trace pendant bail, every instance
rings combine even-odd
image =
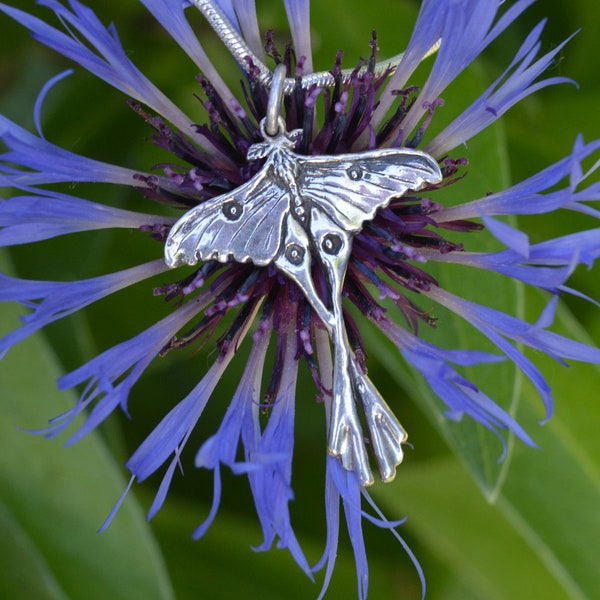
[[[282,110],[282,104],[284,89],[284,84],[286,73],[286,68],[284,64],[278,64],[275,68],[273,74],[266,113],[265,132],[271,137],[275,137],[280,131],[280,121]]]

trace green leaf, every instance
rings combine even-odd
[[[4,598],[35,598],[39,600],[61,600],[69,598],[60,587],[48,565],[33,541],[4,503],[0,501],[0,554],[3,558],[0,564],[0,596]]]
[[[0,419],[0,487],[1,491],[0,524],[3,555],[0,589],[3,598],[44,598],[97,599],[166,599],[174,597],[160,554],[139,507],[132,496],[126,500],[110,528],[103,534],[95,533],[126,486],[121,469],[109,454],[99,435],[94,432],[74,447],[66,448],[59,442],[65,437],[50,440],[24,432],[19,428],[32,429],[45,427],[45,420],[69,409],[76,399],[73,394],[57,392],[54,381],[60,373],[50,350],[40,337],[34,336],[12,349],[0,364],[2,399]],[[0,307],[0,322],[12,328],[17,326],[17,315],[22,312],[15,305],[4,303]]]
[[[404,466],[394,485],[377,486],[372,493],[390,518],[397,518],[406,514],[410,515],[405,527],[417,535],[421,543],[451,571],[462,588],[462,600],[495,600],[537,598],[548,600],[566,600],[570,597],[559,587],[541,559],[519,534],[510,519],[497,507],[488,504],[478,491],[468,473],[454,459],[423,461],[415,466]],[[447,600],[446,587],[440,587],[440,578],[434,576],[428,590],[428,600]]]
[[[598,440],[599,425],[597,392],[600,388],[600,368],[595,365],[575,364],[569,369],[559,367],[548,358],[537,357],[543,372],[555,374],[550,380],[557,407],[555,416],[541,428],[538,424],[543,417],[538,396],[529,384],[525,387],[523,400],[517,418],[533,435],[541,449],[533,451],[517,444],[510,472],[498,501],[499,507],[514,522],[515,526],[536,550],[572,598],[596,598],[600,592],[600,572],[597,567],[600,554],[600,448]],[[559,307],[554,329],[558,332],[588,343],[592,343],[584,329],[564,307]],[[532,293],[532,306],[536,296]]]
[[[517,418],[535,438],[541,448],[533,449],[519,443],[515,443],[512,461],[503,486],[494,505],[488,505],[477,493],[464,471],[451,461],[423,461],[414,467],[401,467],[398,486],[383,486],[374,490],[374,495],[397,515],[399,507],[412,516],[408,523],[435,556],[450,564],[453,572],[473,588],[472,598],[553,598],[586,599],[597,598],[600,591],[600,572],[597,567],[600,545],[600,447],[597,391],[600,387],[600,369],[594,365],[574,364],[569,371],[537,353],[536,357],[545,373],[553,371],[552,383],[558,413],[541,428],[539,422],[544,416],[537,392],[528,384],[524,386]],[[555,328],[558,332],[591,343],[585,331],[565,308],[559,308]],[[532,314],[539,308],[539,298],[532,292],[528,298]]]

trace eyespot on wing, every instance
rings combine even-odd
[[[428,184],[435,184],[442,180],[441,170],[434,158],[420,151],[405,148],[376,150],[362,153],[329,156],[298,156],[298,187],[302,195],[322,210],[340,227],[349,232],[358,232],[365,221],[372,220],[379,209],[388,205],[392,198],[402,196],[408,191],[418,191]]]
[[[206,201],[189,211],[176,222],[168,236],[165,248],[165,262],[170,268],[183,264],[193,265],[202,260],[251,262],[261,267],[271,263],[278,252],[282,242],[283,223],[290,206],[289,193],[282,185],[268,177],[262,170],[246,183],[233,191]]]

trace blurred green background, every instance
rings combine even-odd
[[[134,390],[130,403],[132,421],[117,416],[76,446],[64,449],[65,436],[49,441],[17,430],[42,427],[74,402],[73,395],[57,392],[54,380],[109,347],[137,333],[169,311],[148,289],[160,280],[121,293],[55,325],[12,350],[0,365],[0,598],[135,598],[316,598],[320,585],[307,580],[285,551],[253,552],[249,546],[261,544],[260,530],[245,479],[225,473],[222,507],[214,525],[202,541],[192,542],[191,533],[206,516],[212,499],[212,474],[193,468],[195,449],[216,430],[243,367],[243,350],[211,402],[187,448],[183,477],[177,476],[164,508],[149,525],[143,519],[161,477],[135,487],[107,533],[95,534],[126,484],[123,463],[167,411],[194,385],[212,359],[210,350],[177,352],[155,362]],[[542,368],[555,392],[556,415],[541,428],[542,406],[532,389],[506,365],[466,373],[502,405],[514,411],[541,448],[532,449],[511,440],[509,458],[499,465],[500,443],[477,425],[444,421],[439,403],[393,349],[365,325],[370,374],[410,434],[413,446],[392,485],[375,484],[372,493],[389,518],[410,517],[400,531],[425,568],[429,600],[588,599],[600,598],[600,379],[597,367],[575,364],[566,369],[536,353],[529,353]],[[516,107],[495,126],[452,155],[469,157],[469,177],[450,190],[446,202],[462,202],[518,181],[568,154],[579,131],[589,140],[600,137],[600,83],[597,47],[600,25],[595,1],[540,0],[520,18],[448,92],[430,133],[465,107],[504,69],[531,28],[546,15],[550,19],[542,39],[545,52],[581,27],[549,74],[573,77],[579,84],[548,88]],[[77,67],[75,74],[55,88],[44,103],[44,133],[52,141],[81,154],[142,170],[165,158],[148,143],[148,128],[125,106],[125,98]],[[328,69],[338,48],[345,49],[348,67],[367,53],[372,28],[377,30],[381,56],[391,56],[405,47],[419,4],[408,0],[333,0],[314,4],[311,17],[316,69]],[[101,232],[48,241],[2,254],[2,268],[28,278],[71,280],[114,271],[156,257],[157,243],[133,232]],[[205,114],[192,94],[199,93],[194,66],[138,2],[88,1],[104,22],[114,21],[126,50],[140,68],[191,116],[201,122]],[[319,558],[324,541],[323,487],[324,422],[306,371],[298,392],[293,514],[296,531],[312,564]],[[71,64],[32,41],[24,29],[0,17],[0,112],[32,130],[33,103],[45,81]],[[419,581],[408,558],[390,534],[365,523],[371,598],[412,600],[420,597]],[[449,290],[535,320],[545,299],[502,280],[449,268],[435,274]],[[568,298],[562,304],[555,330],[596,344],[600,343],[600,312],[591,304]],[[579,215],[560,214],[522,222],[533,241],[596,225]],[[424,334],[444,347],[483,347],[479,335],[438,310],[439,329]],[[136,195],[104,186],[72,185],[68,193],[136,210],[154,212],[156,208]],[[337,565],[327,598],[353,598],[357,592],[350,542],[343,535]],[[287,40],[285,14],[279,2],[256,1],[262,30],[273,28],[282,47]],[[198,14],[192,19],[206,48],[234,86],[239,76]],[[597,273],[578,269],[571,284],[594,298],[600,298]],[[16,327],[19,307],[1,306],[0,334]],[[11,4],[47,16],[34,2],[14,0]],[[486,248],[482,234],[472,242]]]

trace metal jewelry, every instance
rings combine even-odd
[[[251,263],[260,266],[273,265],[298,286],[327,330],[333,347],[334,363],[331,416],[328,437],[329,452],[340,460],[344,468],[355,472],[362,486],[374,482],[357,408],[361,406],[372,449],[382,480],[388,481],[394,478],[397,466],[403,459],[402,445],[407,434],[368,377],[363,373],[349,344],[342,309],[342,291],[354,235],[393,199],[443,180],[438,164],[430,155],[414,149],[396,148],[327,156],[305,156],[293,152],[303,130],[287,131],[281,112],[283,96],[291,79],[285,79],[285,66],[278,65],[270,76],[270,90],[267,111],[260,124],[263,141],[250,146],[247,156],[248,161],[265,160],[262,168],[248,181],[234,190],[206,201],[187,212],[171,229],[165,247],[165,261],[169,267],[209,260]],[[252,55],[238,35],[226,36],[217,30],[224,18],[212,1],[191,0],[209,20],[236,58]],[[323,300],[316,289],[312,274],[315,267],[321,271],[327,283],[327,296]]]
[[[213,0],[188,0],[200,11],[236,61],[243,70],[248,74],[251,61],[254,68],[258,70],[256,81],[264,87],[270,88],[273,74],[269,68],[252,52],[231,22]],[[334,76],[328,71],[323,71],[304,75],[299,83],[302,90],[307,90],[315,86],[319,88],[333,87],[336,83]],[[393,73],[402,60],[404,53],[399,53],[391,58],[377,63],[374,67],[373,74],[377,76]],[[284,78],[283,91],[284,95],[291,95],[298,84],[295,78]],[[341,72],[341,84],[346,84],[355,73],[354,69],[346,69]],[[423,59],[437,52],[441,45],[441,38],[424,54]]]

